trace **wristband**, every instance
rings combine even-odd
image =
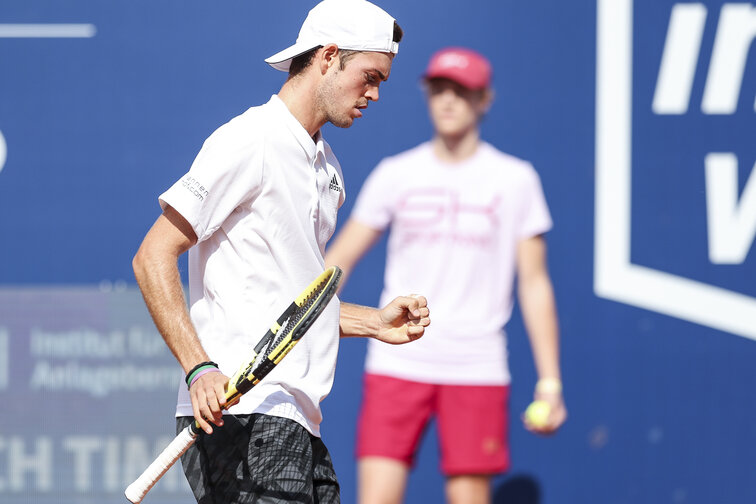
[[[218,368],[217,364],[211,361],[207,361],[198,364],[188,372],[185,378],[185,382],[189,388],[192,383],[196,373],[203,369],[207,367],[212,368]]]
[[[535,389],[536,393],[551,394],[557,394],[562,392],[562,383],[559,379],[555,378],[541,378],[537,383]]]
[[[216,367],[209,366],[205,366],[196,372],[188,386],[189,388],[202,376],[208,373],[217,372],[221,371]]]

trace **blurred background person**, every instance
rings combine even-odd
[[[349,219],[326,253],[326,265],[339,265],[347,275],[390,225],[382,303],[402,292],[422,292],[434,308],[434,323],[427,336],[411,345],[397,346],[368,344],[363,393],[357,436],[359,503],[401,503],[421,436],[431,417],[437,418],[442,471],[446,477],[446,493],[449,503],[490,503],[490,478],[509,468],[508,421],[509,375],[504,328],[512,312],[515,277],[520,308],[528,332],[538,375],[533,398],[541,406],[538,417],[523,416],[526,429],[543,435],[555,432],[568,416],[562,395],[556,308],[547,263],[546,245],[543,235],[553,225],[538,176],[531,164],[502,152],[480,139],[480,124],[493,100],[491,63],[478,52],[462,48],[445,48],[432,56],[422,80],[435,133],[430,141],[380,162],[365,182]]]

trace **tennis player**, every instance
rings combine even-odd
[[[295,44],[265,60],[274,68],[288,72],[288,79],[266,104],[251,108],[215,131],[205,142],[189,171],[159,198],[163,212],[147,234],[134,259],[135,275],[158,330],[191,380],[180,387],[177,408],[177,432],[196,420],[205,433],[182,459],[184,470],[198,503],[339,502],[339,488],[328,451],[320,438],[321,402],[331,390],[340,336],[365,336],[393,344],[409,342],[421,337],[430,318],[423,296],[398,296],[381,310],[331,302],[295,349],[258,385],[224,415],[224,388],[230,375],[249,358],[253,344],[301,289],[324,270],[324,249],[335,228],[337,211],[345,199],[342,169],[320,130],[327,121],[344,128],[351,126],[370,102],[379,100],[379,85],[387,80],[403,32],[389,14],[366,0],[324,0],[309,11]],[[186,309],[176,259],[188,250],[189,254],[190,311]]]
[[[530,338],[539,379],[534,396],[549,403],[551,413],[545,425],[526,424],[527,429],[544,434],[554,432],[567,418],[561,392],[557,319],[543,235],[552,225],[538,175],[531,164],[503,153],[480,139],[480,122],[492,103],[491,65],[484,56],[467,48],[446,48],[432,56],[423,78],[430,115],[436,133],[431,141],[382,161],[369,176],[361,191],[350,218],[327,253],[326,264],[341,266],[346,276],[387,227],[391,226],[382,299],[390,299],[397,292],[423,292],[434,309],[434,327],[424,340],[405,347],[385,347],[369,343],[357,442],[360,504],[400,503],[423,430],[432,416],[437,416],[443,471],[447,478],[446,491],[449,503],[490,503],[490,477],[509,468],[507,408],[510,378],[507,364],[504,326],[511,315],[513,283],[517,275],[520,306]]]

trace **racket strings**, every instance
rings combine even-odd
[[[316,287],[309,295],[304,303],[296,309],[284,323],[276,336],[261,354],[261,360],[263,360],[298,326],[300,321],[309,311],[312,306],[318,299],[326,281]]]

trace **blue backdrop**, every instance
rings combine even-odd
[[[756,5],[708,0],[690,4],[666,0],[591,0],[526,2],[484,0],[416,2],[383,0],[378,3],[397,18],[406,33],[388,83],[381,87],[381,97],[349,131],[326,126],[325,134],[345,169],[347,199],[339,221],[344,223],[364,179],[381,158],[423,142],[432,134],[417,79],[432,51],[447,45],[466,45],[489,55],[495,70],[496,101],[482,128],[485,140],[533,163],[540,174],[556,226],[547,238],[561,324],[568,421],[556,436],[543,440],[524,431],[517,418],[530,400],[535,377],[528,341],[517,313],[508,327],[512,375],[512,472],[496,480],[496,503],[739,503],[756,501],[756,407],[750,399],[756,378],[756,261],[750,248],[756,231],[756,194],[754,124]],[[291,42],[313,1],[85,0],[2,0],[0,18],[0,502],[121,503],[122,489],[171,435],[177,366],[153,329],[133,281],[130,259],[158,212],[157,195],[185,172],[204,140],[217,126],[276,92],[285,78],[262,61]],[[344,503],[355,501],[354,426],[359,400],[364,341],[343,341],[333,392],[325,402],[323,434],[341,479]],[[407,502],[443,502],[433,429],[411,478]],[[344,300],[375,305],[381,288],[383,243],[357,267],[342,296]],[[150,502],[187,502],[187,488],[177,472],[151,494]]]

